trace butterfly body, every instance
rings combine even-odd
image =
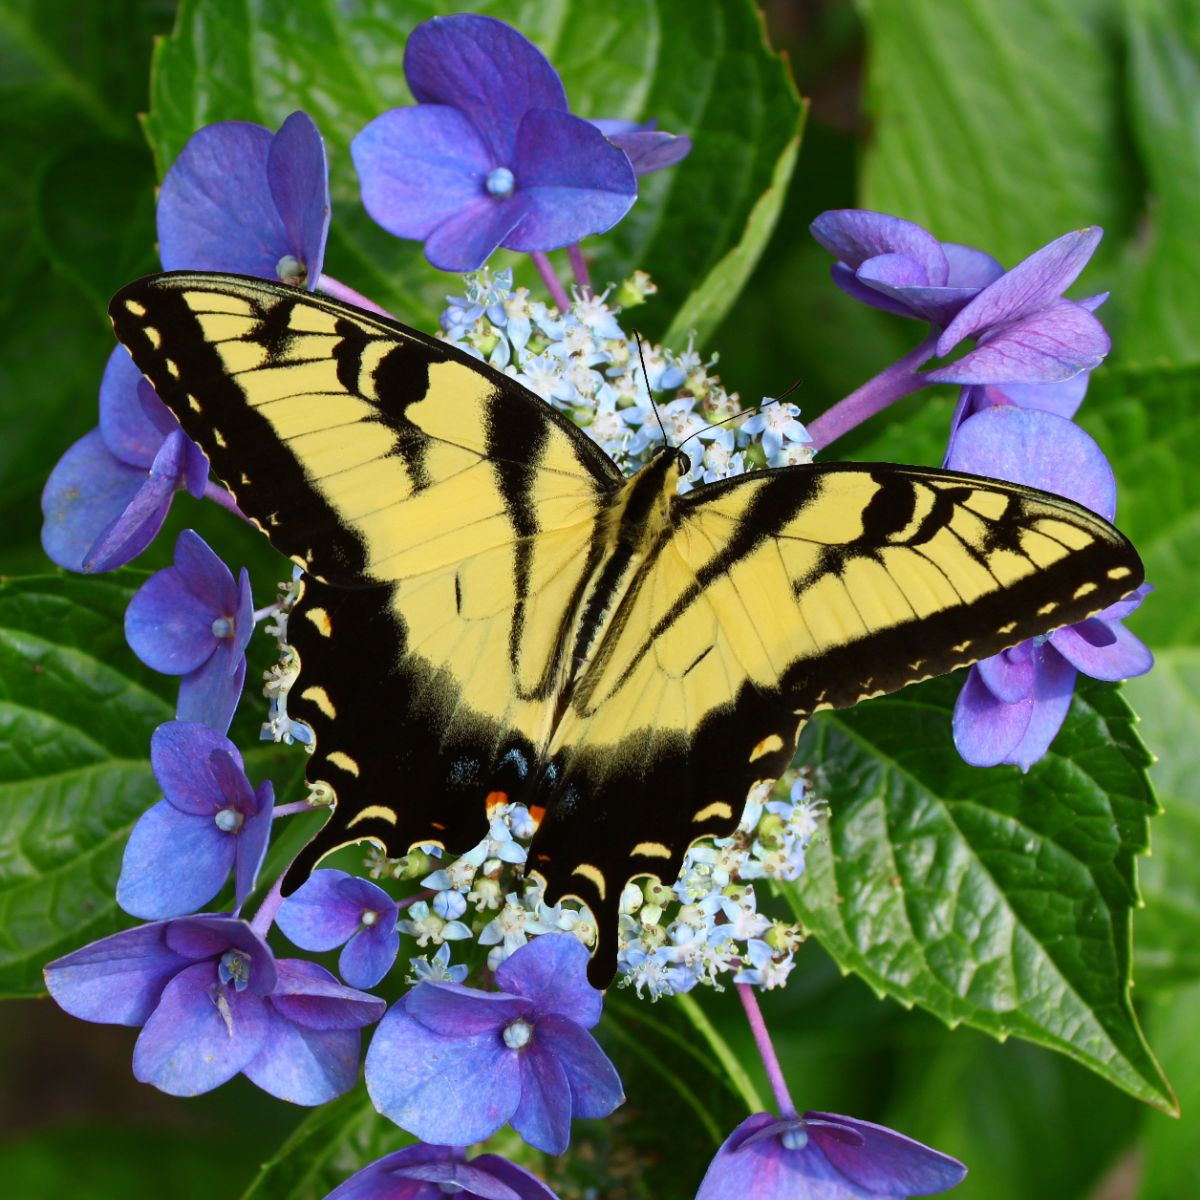
[[[330,819],[288,874],[289,890],[332,848],[369,837],[397,857],[426,842],[460,853],[479,842],[495,804],[520,800],[539,821],[528,864],[545,882],[548,903],[573,895],[590,905],[600,931],[592,978],[605,983],[615,970],[617,906],[627,880],[649,874],[671,884],[693,840],[732,833],[751,790],[776,778],[790,762],[802,719],[820,707],[843,706],[978,659],[1103,608],[1141,583],[1141,565],[1127,541],[1107,523],[1068,501],[1002,482],[892,464],[825,464],[757,472],[678,494],[687,456],[666,449],[629,480],[573,423],[510,379],[447,345],[341,303],[257,279],[175,272],[130,284],[110,307],[119,338],[248,514],[306,573],[287,628],[301,668],[287,707],[316,734],[307,775],[338,797]]]

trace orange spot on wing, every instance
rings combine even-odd
[[[489,818],[495,809],[508,803],[509,798],[507,793],[503,791],[493,791],[487,794],[485,805]]]
[[[430,821],[432,827],[438,830],[443,831],[445,830],[446,826],[442,823],[434,821]]]
[[[528,810],[530,815],[536,826],[540,826],[541,822],[545,815],[546,811],[545,807],[536,805],[530,805]]]

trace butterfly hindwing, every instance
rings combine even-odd
[[[757,472],[676,495],[683,456],[667,450],[629,481],[572,423],[512,380],[451,347],[336,301],[252,278],[176,272],[137,282],[117,295],[111,309],[119,338],[253,521],[307,573],[287,627],[301,666],[287,708],[316,733],[307,775],[336,794],[336,810],[289,874],[290,891],[329,849],[367,836],[396,856],[423,842],[465,852],[483,836],[490,804],[521,799],[541,821],[528,857],[551,902],[574,895],[592,907],[600,935],[590,974],[602,986],[616,969],[617,903],[627,881],[648,874],[672,884],[694,839],[734,831],[749,793],[787,768],[802,720],[820,707],[844,706],[973,661],[1102,609],[1141,583],[1141,564],[1129,543],[1107,523],[1074,503],[1004,482],[889,464],[827,464]]]

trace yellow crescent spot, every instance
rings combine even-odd
[[[364,820],[379,819],[396,826],[398,820],[396,812],[390,807],[379,805],[372,805],[364,808],[348,821],[347,828],[351,828]]]
[[[160,333],[155,327],[145,327],[144,332],[153,349],[158,350],[162,343],[162,338]]]
[[[731,806],[726,802],[714,801],[696,813],[692,819],[694,823],[707,821],[714,818],[728,820],[733,815]]]
[[[1045,616],[1054,612],[1059,606],[1058,601],[1051,601],[1037,609],[1037,615],[1041,616]]]
[[[754,762],[768,754],[781,750],[784,744],[782,738],[777,734],[771,734],[756,744],[750,754],[748,761]]]
[[[189,406],[194,412],[202,412],[202,407],[198,399],[193,395],[189,394],[187,398]]]
[[[227,447],[227,443],[226,440],[219,430],[214,427],[213,432],[214,441],[218,447],[223,449]]]
[[[314,626],[323,637],[330,637],[332,628],[330,619],[326,610],[321,607],[315,607],[305,611],[304,615]]]
[[[1075,592],[1073,598],[1080,599],[1096,591],[1098,586],[1092,582],[1086,582],[1079,587]]]
[[[1011,621],[998,628],[997,632],[1002,635],[1006,635],[1015,631],[1017,624],[1015,621]]]
[[[173,359],[164,358],[163,362],[166,370],[174,379],[180,379],[180,371],[178,366]]]
[[[311,701],[326,716],[331,719],[336,718],[336,709],[324,688],[317,686],[310,686],[301,693],[301,697]]]
[[[141,318],[146,316],[147,310],[145,306],[129,298],[126,302],[126,307],[128,311],[137,317]]]
[[[1130,567],[1118,566],[1107,571],[1107,578],[1114,580],[1122,579],[1128,577],[1131,573]]]
[[[658,842],[640,842],[632,849],[632,855],[654,858],[671,858],[671,853],[668,847]]]
[[[334,751],[327,756],[327,762],[356,777],[360,774],[359,767],[355,760],[348,755],[340,751]]]
[[[600,900],[604,902],[606,895],[606,881],[602,872],[593,865],[584,863],[575,867],[571,874],[580,876],[591,882],[596,889]]]

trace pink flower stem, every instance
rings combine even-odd
[[[555,273],[545,252],[541,251],[531,251],[530,256],[553,300],[561,313],[566,314],[570,308],[570,300],[560,281]]]
[[[797,1113],[787,1088],[781,1067],[767,1029],[752,984],[736,984],[735,986],[742,1003],[771,1087],[782,1118],[794,1118]]]
[[[304,812],[313,812],[317,806],[312,805],[306,801],[298,801],[275,806],[272,811],[272,819],[297,814]]]
[[[393,320],[397,319],[391,313],[360,293],[337,280],[324,274],[320,274],[317,285],[319,290],[335,298],[354,305],[358,307]]]
[[[845,433],[897,400],[925,386],[926,381],[917,369],[933,356],[939,334],[936,330],[910,352],[806,425],[815,450],[822,450]]]
[[[281,874],[276,880],[251,921],[251,928],[260,936],[265,937],[272,925],[283,899],[281,888],[283,875]]]
[[[280,610],[280,606],[277,602],[254,611],[253,616],[253,622],[256,624],[268,617],[278,614]]]
[[[436,894],[435,889],[424,889],[412,895],[397,902],[398,909],[402,909],[423,900],[430,898]]]
[[[242,520],[249,522],[249,518],[238,507],[233,497],[224,487],[210,479],[206,484],[203,497],[214,502],[229,511]]]
[[[592,288],[586,260],[579,243],[572,243],[568,249],[568,253],[576,282],[585,297],[592,295]]]

